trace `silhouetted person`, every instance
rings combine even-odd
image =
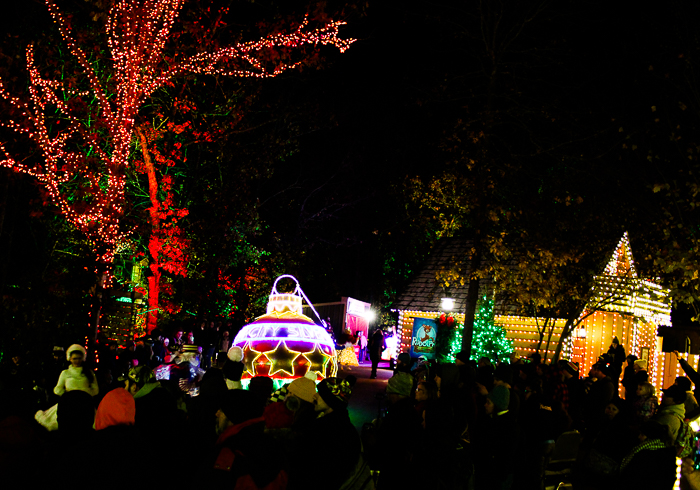
[[[386,346],[383,333],[381,329],[376,329],[371,338],[369,346],[370,358],[372,365],[372,369],[370,379],[376,379],[377,373],[378,364],[381,358],[381,355]]]

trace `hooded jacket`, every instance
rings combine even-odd
[[[135,402],[133,397],[123,388],[116,388],[105,395],[97,410],[95,421],[95,429],[99,431],[108,427],[123,425],[134,425],[135,421]]]
[[[681,424],[685,417],[685,407],[683,403],[671,405],[661,406],[656,415],[652,419],[660,424],[665,425],[669,428],[670,442],[671,444],[675,443]]]

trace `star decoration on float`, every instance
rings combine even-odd
[[[255,369],[254,365],[255,361],[261,354],[261,352],[255,351],[252,347],[250,343],[246,343],[243,348],[244,356],[243,361],[245,368],[250,374],[251,376],[255,376]]]
[[[281,371],[291,376],[294,376],[294,362],[301,353],[289,349],[284,341],[280,341],[273,350],[264,352],[264,353],[271,362],[271,366],[269,376],[272,376]]]
[[[271,366],[271,362],[270,358],[265,355],[265,353],[261,353],[256,357],[254,362],[256,366],[255,375],[267,375],[262,368]]]
[[[324,378],[326,377],[326,367],[331,357],[325,354],[321,349],[317,342],[313,351],[303,354],[303,356],[310,362],[309,369],[310,372],[316,372]]]

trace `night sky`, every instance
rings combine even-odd
[[[681,189],[697,168],[695,149],[698,135],[697,34],[698,6],[684,1],[629,8],[601,1],[525,2],[480,2],[433,2],[380,0],[350,4],[327,2],[328,15],[343,11],[348,24],[340,33],[358,40],[345,54],[323,47],[321,69],[294,71],[260,83],[261,91],[248,119],[275,119],[262,130],[288,135],[286,156],[275,161],[270,178],[249,184],[266,230],[252,239],[259,247],[295,255],[292,269],[312,302],[330,302],[347,295],[385,307],[419,268],[436,237],[404,190],[408,178],[419,177],[426,181],[445,172],[488,179],[495,187],[479,197],[479,210],[493,207],[526,216],[513,225],[531,234],[576,242],[614,243],[628,229],[638,266],[651,268],[650,254],[677,240],[665,232],[663,208],[679,197],[652,191],[655,183]],[[0,253],[13,259],[2,271],[4,291],[16,284],[32,285],[52,261],[51,245],[65,246],[41,219],[32,217],[38,194],[28,177],[13,176],[12,185],[0,190],[5,211]],[[14,2],[15,12],[2,18],[3,43],[1,64],[22,53],[18,46],[47,29],[49,18],[40,2]],[[250,25],[273,14],[303,12],[302,2],[232,2],[229,26]],[[58,2],[62,8],[85,11],[81,2]],[[693,214],[683,214],[686,229],[698,227]],[[465,170],[471,154],[477,159],[477,171]],[[470,142],[468,134],[486,135],[478,143]],[[199,220],[206,207],[193,206]],[[478,224],[465,224],[463,234]],[[236,150],[237,159],[248,153]]]

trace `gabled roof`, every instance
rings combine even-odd
[[[393,306],[395,310],[441,311],[441,298],[448,295],[456,301],[453,310],[456,313],[463,313],[466,305],[466,299],[469,288],[468,278],[471,273],[471,267],[472,241],[464,238],[443,238],[438,241],[421,271],[414,277]],[[464,286],[458,281],[450,282],[450,286],[445,291],[439,278],[441,272],[459,269],[461,277],[465,278]],[[515,306],[508,307],[497,299],[494,308],[495,315],[506,314],[517,314]],[[479,296],[492,293],[492,281],[488,278],[479,280]],[[482,266],[486,264],[483,258]]]
[[[608,304],[597,307],[603,310],[629,314],[645,319],[659,325],[671,325],[671,304],[670,291],[652,281],[639,278],[633,260],[627,232],[624,232],[602,275],[595,277],[596,284],[594,293],[589,304],[610,302]]]
[[[438,241],[421,271],[414,277],[393,306],[395,310],[441,311],[441,298],[448,295],[455,300],[454,312],[464,312],[469,285],[466,279],[471,274],[470,259],[472,251],[472,241],[464,238],[444,238]],[[619,283],[624,283],[629,290],[625,296],[625,312],[651,318],[660,323],[666,323],[665,319],[670,311],[666,290],[650,282],[638,278],[627,231],[619,241],[601,276],[595,276],[599,282],[602,278]],[[522,315],[521,309],[517,304],[508,302],[506,298],[495,298],[494,315]],[[440,272],[457,269],[465,280],[465,285],[452,281],[449,288],[445,292],[439,279]],[[493,293],[493,284],[491,278],[479,280],[479,297]],[[617,301],[612,307],[616,312],[620,307]],[[510,266],[517,267],[515,259]],[[487,263],[482,259],[482,268]]]
[[[603,273],[605,275],[632,278],[636,278],[638,277],[631,251],[628,234],[629,233],[625,232],[617,245],[615,250]]]

